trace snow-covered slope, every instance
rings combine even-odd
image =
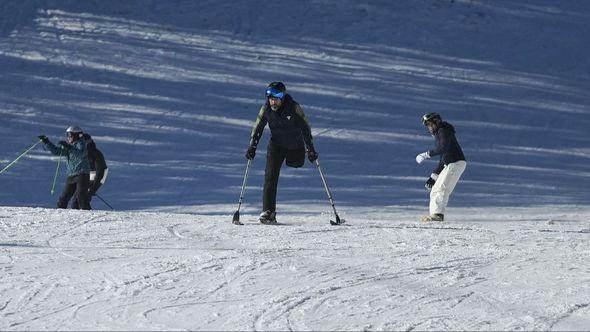
[[[1,122],[0,167],[4,167],[45,133],[55,142],[63,138],[66,127],[75,123],[91,133],[106,156],[110,171],[108,181],[100,193],[119,212],[110,212],[100,200],[93,200],[94,211],[52,210],[57,198],[49,193],[58,160],[39,146],[0,176],[0,330],[443,330],[585,330],[590,324],[589,216],[590,142],[589,136],[590,46],[584,39],[590,29],[590,2],[537,0],[511,1],[440,0],[436,1],[307,1],[133,0],[127,1],[25,0],[0,2],[0,116]],[[331,213],[317,170],[308,163],[303,169],[283,169],[279,187],[277,228],[256,224],[255,215],[260,211],[267,129],[251,171],[242,212],[243,227],[231,226],[246,163],[243,156],[266,84],[281,79],[310,118],[320,159],[341,215],[349,221],[342,227],[328,226]],[[437,110],[455,126],[469,165],[452,198],[445,223],[426,225],[415,222],[427,209],[428,196],[423,184],[436,163],[415,164],[414,157],[434,144],[419,121],[422,114]],[[57,193],[65,177],[60,173]]]
[[[479,208],[459,209],[457,222],[422,225],[415,222],[416,209],[385,209],[378,213],[350,214],[357,223],[347,226],[334,227],[314,215],[283,216],[281,226],[266,226],[248,222],[243,227],[234,226],[221,216],[137,212],[73,211],[20,208],[0,208],[0,269],[0,330],[323,330],[586,330],[590,323],[590,282],[588,237],[590,233],[590,209],[572,212],[570,207],[552,206],[536,212],[527,208],[507,208],[493,216],[480,217],[488,210]]]

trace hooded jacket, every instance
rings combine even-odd
[[[268,101],[261,107],[253,128],[251,135],[250,145],[256,147],[261,137],[267,123],[271,132],[271,136],[270,140],[277,145],[289,149],[300,149],[307,145],[307,150],[314,150],[313,141],[309,121],[298,103],[292,99],[290,95],[286,93],[280,108],[276,111],[272,110]]]

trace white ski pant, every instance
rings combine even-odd
[[[430,195],[430,202],[429,209],[431,215],[436,214],[444,214],[449,198],[466,167],[466,162],[461,160],[454,163],[447,164],[441,172],[431,190]]]

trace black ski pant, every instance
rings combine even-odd
[[[91,210],[90,203],[88,196],[89,184],[89,174],[78,174],[80,175],[71,176],[67,178],[64,188],[57,204],[57,208],[67,208],[68,203],[70,199],[74,196],[78,203],[80,209],[87,210]]]
[[[265,177],[263,193],[263,211],[269,210],[272,212],[276,211],[276,201],[278,182],[281,168],[284,161],[286,160],[287,166],[294,167],[300,167],[304,165],[305,157],[305,150],[304,146],[296,149],[288,149],[275,144],[271,141],[268,146],[267,151],[267,156],[265,172]]]
[[[80,205],[79,205],[77,197],[74,197],[72,201],[71,208],[74,209],[80,209]],[[88,202],[91,203],[92,198],[93,194],[89,193],[88,196]],[[95,194],[101,186],[102,185],[100,182],[96,188],[96,191],[93,193]],[[90,181],[89,184],[89,188],[92,188],[93,184],[94,186],[94,181]]]

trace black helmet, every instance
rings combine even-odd
[[[267,98],[272,97],[283,99],[286,93],[286,86],[281,82],[271,82],[267,87],[265,93],[265,94]]]
[[[426,126],[428,122],[432,122],[435,124],[437,124],[441,122],[442,120],[441,116],[437,113],[436,112],[433,112],[425,114],[422,117],[422,123]]]

